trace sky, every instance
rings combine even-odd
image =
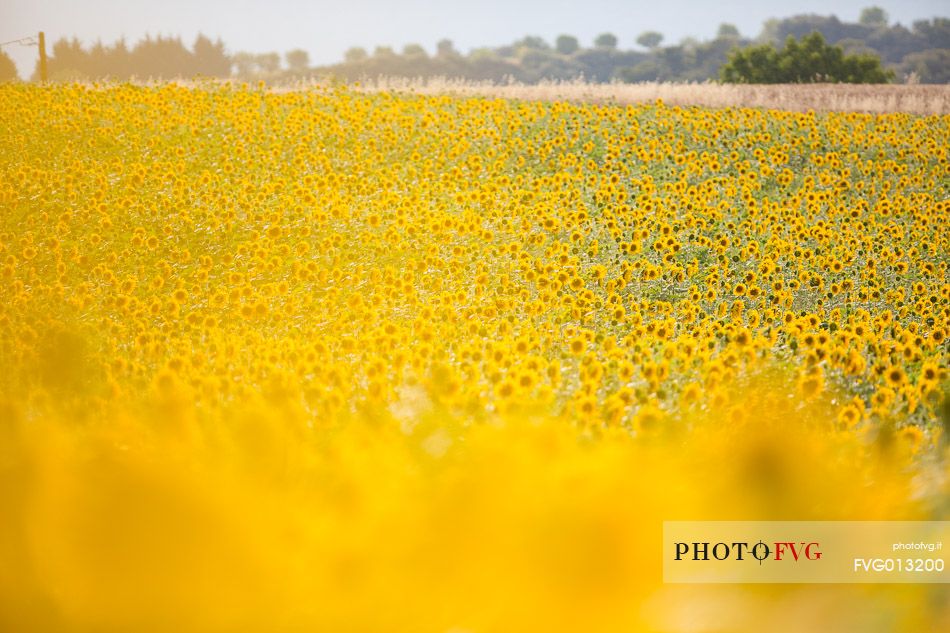
[[[558,34],[573,34],[586,46],[603,31],[617,35],[620,48],[636,48],[635,38],[646,29],[662,32],[668,45],[687,37],[706,39],[713,37],[720,22],[734,23],[744,36],[755,37],[766,19],[806,13],[833,14],[846,21],[856,21],[862,8],[874,4],[887,10],[891,21],[909,25],[915,20],[950,16],[950,0],[721,0],[714,2],[695,0],[441,0],[337,0],[333,1],[267,0],[0,0],[0,43],[45,31],[48,50],[59,37],[78,37],[86,46],[100,39],[107,45],[124,36],[130,45],[146,35],[180,35],[189,48],[198,33],[222,39],[230,52],[285,52],[299,47],[309,52],[313,65],[340,62],[346,49],[358,45],[370,50],[381,44],[400,49],[407,43],[419,43],[432,53],[438,40],[449,37],[462,52],[481,46],[501,46],[527,35],[539,35],[551,43]],[[37,48],[13,45],[2,47],[16,62],[21,76],[28,77],[34,70]]]

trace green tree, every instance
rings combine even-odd
[[[721,39],[734,38],[740,38],[740,33],[738,29],[735,25],[728,23],[723,23],[718,27],[717,34],[717,38]]]
[[[950,18],[934,18],[929,21],[925,20],[921,20],[913,22],[913,32],[925,40],[921,50],[932,49],[950,49]]]
[[[811,83],[815,82],[860,83],[886,83],[894,78],[893,72],[884,70],[878,57],[870,55],[845,55],[841,47],[827,44],[820,33],[814,32],[799,41],[789,35],[782,50],[777,50],[770,44],[754,46],[734,50],[729,59],[720,69],[720,79],[727,83]]]
[[[550,50],[550,45],[541,37],[528,35],[514,43],[515,48],[523,48],[531,50]]]
[[[18,79],[18,75],[16,67],[12,59],[4,51],[0,50],[0,82],[9,81],[13,81]]]
[[[859,23],[865,26],[873,27],[875,28],[886,27],[888,23],[888,15],[884,9],[876,6],[872,6],[863,9],[860,14]]]
[[[657,48],[663,40],[663,36],[661,33],[654,31],[647,31],[642,33],[637,37],[636,42],[640,45],[651,50]]]
[[[598,48],[607,49],[612,50],[617,48],[618,40],[616,36],[610,33],[604,33],[597,36],[594,41],[594,45]]]
[[[563,55],[571,55],[579,49],[579,43],[577,38],[569,35],[561,35],[556,38],[555,45],[557,52]]]
[[[914,73],[918,81],[925,83],[945,84],[950,82],[950,49],[930,49],[922,52],[911,54],[905,57],[901,66],[902,70],[906,73]]]

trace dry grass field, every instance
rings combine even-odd
[[[580,81],[546,82],[535,85],[480,83],[445,79],[413,80],[380,78],[362,82],[363,89],[428,94],[446,94],[546,101],[563,100],[574,102],[610,103],[621,105],[651,103],[661,99],[668,106],[733,107],[747,107],[797,111],[827,111],[876,113],[899,112],[921,115],[942,115],[950,113],[950,85],[860,85],[838,84],[752,85],[734,85],[710,83],[647,83],[625,84],[618,83],[596,84]]]

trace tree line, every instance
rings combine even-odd
[[[50,80],[61,81],[107,78],[125,80],[133,78],[166,78],[204,76],[211,77],[231,77],[234,61],[220,38],[215,41],[199,33],[190,49],[183,44],[180,37],[147,36],[130,47],[123,38],[109,46],[97,42],[87,48],[76,38],[56,40],[48,54],[47,72]],[[0,59],[0,80],[16,78],[15,68],[7,67],[7,75],[3,74],[4,63]],[[39,76],[38,66],[30,79],[36,80]]]
[[[585,46],[574,35],[559,35],[552,43],[538,36],[526,36],[505,46],[476,48],[463,55],[449,39],[440,40],[431,54],[420,44],[408,44],[398,51],[386,45],[370,50],[356,46],[346,51],[340,63],[313,67],[305,50],[297,49],[284,53],[228,53],[223,43],[199,35],[189,50],[177,37],[147,37],[130,48],[121,40],[110,47],[97,43],[86,49],[76,39],[56,41],[49,59],[50,79],[97,78],[161,78],[202,76],[273,80],[331,77],[350,81],[379,76],[419,78],[436,76],[472,80],[536,82],[543,80],[583,78],[591,82],[686,81],[720,80],[729,82],[776,83],[811,81],[846,81],[866,83],[900,80],[950,84],[950,18],[915,21],[910,27],[889,23],[886,12],[876,6],[863,10],[857,23],[847,23],[834,16],[802,15],[767,21],[757,38],[744,37],[734,25],[721,24],[712,40],[687,39],[664,47],[662,33],[647,30],[635,37],[637,48],[621,50],[617,35],[605,32]],[[15,76],[5,65],[0,51],[0,80]]]
[[[418,43],[405,46],[399,54],[392,47],[380,46],[371,51],[356,46],[345,53],[343,62],[315,69],[316,74],[330,74],[349,80],[382,75],[412,77],[441,76],[464,79],[503,81],[509,78],[530,84],[545,79],[572,79],[580,76],[592,82],[689,81],[720,80],[734,82],[754,82],[777,83],[809,81],[844,81],[874,83],[904,79],[924,83],[950,83],[950,18],[915,21],[911,27],[888,23],[887,13],[877,7],[869,7],[863,11],[857,23],[843,22],[834,16],[802,15],[767,21],[757,38],[744,37],[733,24],[720,24],[714,38],[704,41],[689,38],[664,47],[662,33],[647,30],[635,38],[638,48],[623,50],[618,47],[618,38],[612,33],[601,34],[585,47],[572,35],[561,35],[551,43],[537,36],[527,36],[506,46],[477,48],[464,55],[457,51],[449,40],[440,41],[431,57]],[[745,73],[750,57],[756,73]]]

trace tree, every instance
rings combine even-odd
[[[416,59],[426,59],[428,55],[424,48],[420,45],[411,43],[404,46],[402,53],[404,57]]]
[[[131,53],[126,43],[124,38],[120,38],[107,52],[109,73],[111,77],[121,80],[128,80],[133,74],[134,70],[131,64]],[[226,76],[230,74],[230,60],[225,71]]]
[[[18,79],[18,75],[16,67],[12,59],[4,51],[0,50],[0,82],[13,81]]]
[[[457,57],[459,54],[454,47],[453,42],[449,39],[440,39],[436,45],[436,57],[442,58]]]
[[[929,49],[925,51],[908,55],[904,59],[900,69],[907,73],[913,73],[918,81],[925,83],[945,84],[950,82],[950,50],[944,49]]]
[[[139,41],[130,53],[130,64],[137,76],[141,78],[159,78],[190,77],[196,74],[194,55],[183,45],[179,37],[161,37],[153,38],[147,35],[145,39]]]
[[[295,49],[285,53],[285,60],[290,71],[294,73],[301,73],[306,72],[310,64],[309,56],[308,52],[302,49]]]
[[[514,43],[514,48],[523,48],[533,50],[549,50],[550,46],[541,36],[532,36],[528,35]]]
[[[616,78],[621,68],[633,66],[641,62],[647,57],[644,53],[633,51],[620,52],[613,49],[603,48],[591,48],[578,51],[572,58],[580,67],[579,74],[583,74],[586,80],[594,82],[605,82]]]
[[[651,50],[657,48],[663,40],[663,36],[661,33],[654,31],[647,31],[642,33],[637,37],[636,42],[640,45]]]
[[[88,53],[86,63],[86,71],[89,77],[94,78],[103,78],[112,75],[111,70],[109,67],[108,50],[102,43],[101,40],[97,40]]]
[[[256,72],[256,66],[255,55],[248,52],[237,52],[233,57],[233,63],[235,67],[237,75],[242,78],[247,79],[251,78]]]
[[[265,74],[274,74],[280,70],[280,55],[274,52],[260,54],[255,56],[255,61],[260,71]]]
[[[373,53],[373,58],[387,60],[395,58],[396,54],[394,50],[391,46],[376,46]]]
[[[88,67],[88,56],[78,39],[68,40],[62,37],[52,45],[52,54],[48,61],[48,76],[54,80],[67,80],[84,78]],[[38,71],[34,73],[38,78]]]
[[[950,18],[933,18],[933,21],[921,20],[913,22],[913,31],[924,39],[923,49],[950,49]]]
[[[607,49],[612,50],[617,48],[618,40],[616,36],[610,33],[604,33],[597,36],[594,41],[594,45],[598,48]]]
[[[717,34],[717,39],[723,39],[738,38],[740,37],[740,33],[738,29],[735,25],[728,23],[723,23],[718,27]]]
[[[802,83],[825,82],[856,83],[886,83],[894,78],[894,72],[884,70],[878,57],[867,55],[845,55],[841,47],[827,44],[820,33],[814,32],[798,41],[789,36],[782,50],[777,50],[770,44],[755,46],[734,50],[728,61],[720,70],[720,78],[727,83]]]
[[[571,55],[579,49],[579,43],[577,38],[569,35],[561,35],[556,38],[555,45],[557,52],[563,55]]]
[[[212,43],[210,39],[199,33],[192,47],[193,51],[195,67],[195,74],[211,77],[228,77],[231,71],[232,61],[226,52],[223,42],[219,39]]]
[[[863,9],[860,14],[859,21],[860,24],[866,26],[876,28],[886,27],[888,23],[888,15],[885,10],[876,6],[871,6]]]
[[[344,60],[348,63],[356,63],[361,62],[367,59],[368,55],[367,51],[361,47],[350,47],[344,54]]]
[[[759,39],[762,43],[773,43],[777,45],[785,41],[789,35],[800,39],[815,31],[820,32],[829,43],[836,43],[845,38],[865,39],[873,29],[869,27],[855,23],[841,22],[835,15],[823,16],[812,14],[802,14],[779,20],[767,20]]]

